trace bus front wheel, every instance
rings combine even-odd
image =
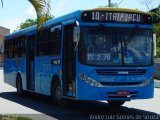
[[[121,106],[126,102],[124,101],[115,101],[117,100],[110,101],[109,99],[108,103],[110,106],[114,106],[117,107]]]
[[[64,107],[65,103],[65,101],[62,94],[62,88],[59,81],[57,81],[53,83],[52,88],[52,92],[51,90],[52,96],[51,95],[52,99],[52,102],[56,105],[61,106],[59,107]]]
[[[17,81],[16,83],[17,93],[18,96],[22,96],[23,94],[22,81],[20,76],[18,74],[16,82]]]

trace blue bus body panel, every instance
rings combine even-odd
[[[77,94],[77,100],[125,100],[127,101],[137,99],[146,99],[153,98],[154,88],[154,81],[151,82],[153,83],[149,83],[151,84],[145,87],[136,86],[134,87],[122,87],[118,86],[112,87],[114,86],[108,87],[100,87],[102,88],[97,87],[93,87],[83,82],[82,84],[82,81],[78,81]],[[117,94],[118,91],[122,91],[120,90],[126,90],[130,92],[131,93],[136,93],[135,97],[119,97]],[[113,93],[116,97],[111,97],[109,93]]]
[[[80,26],[96,26],[103,25],[109,27],[122,27],[125,28],[125,27],[129,28],[127,27],[132,28],[136,27],[143,28],[150,28],[151,30],[152,26],[153,25],[149,25],[137,24],[119,24],[115,23],[117,24],[113,23],[100,23],[96,22],[98,23],[94,23],[88,22],[89,23],[83,22],[82,23],[81,21]]]
[[[81,79],[80,78],[80,74],[83,74],[90,78],[95,80],[99,82],[99,83],[104,82],[122,82],[120,83],[127,82],[142,82],[145,80],[149,79],[153,79],[152,77],[154,70],[154,66],[146,67],[96,67],[86,66],[81,64],[77,64],[77,84],[76,82],[77,88],[77,100],[123,100],[142,99],[153,98],[154,84],[154,80],[148,85],[147,86],[139,85],[105,85],[100,87],[96,87],[92,86]],[[146,69],[146,73],[143,75],[128,75],[123,76],[117,75],[98,75],[96,72],[97,69],[104,69],[102,70],[109,69],[107,70],[116,69]],[[114,93],[116,96],[117,91],[121,91],[119,90],[126,90],[131,92],[129,93],[135,93],[135,95],[134,97],[122,98],[117,96],[117,97],[113,98],[109,96],[109,93]]]
[[[16,87],[16,79],[17,73],[20,73],[21,76],[23,81],[22,80],[24,90],[26,90],[26,59],[24,58],[18,58],[16,59],[10,59],[4,60],[4,82],[9,84],[14,87]]]
[[[57,75],[61,80],[62,78],[60,71],[62,70],[61,65],[62,64],[58,65],[52,65],[51,62],[52,59],[60,59],[60,56],[46,56],[44,57],[36,57],[36,66],[35,64],[36,68],[35,82],[36,86],[35,84],[36,88],[35,89],[36,92],[48,95],[50,95],[51,86],[51,82],[54,75]]]

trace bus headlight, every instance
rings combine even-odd
[[[97,87],[100,86],[100,83],[96,81],[94,81],[93,84],[93,86]]]
[[[80,74],[80,79],[81,79],[87,83],[95,87],[101,87],[101,84],[95,80],[90,78],[83,74]]]
[[[151,78],[144,81],[143,81],[142,85],[145,86],[149,85],[153,80],[152,76]]]

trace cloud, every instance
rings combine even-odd
[[[32,15],[36,15],[36,14],[35,10],[33,6],[29,6],[29,8],[24,12],[27,14]]]
[[[11,30],[11,32],[12,32],[17,29],[17,27],[25,20],[21,18],[14,18],[6,20],[1,23],[1,26],[5,27]]]

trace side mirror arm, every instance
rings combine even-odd
[[[73,36],[73,41],[76,42],[75,49],[76,50],[77,49],[80,38],[80,28],[78,27],[74,27]]]

